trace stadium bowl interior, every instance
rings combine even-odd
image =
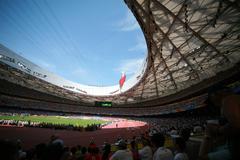
[[[0,105],[2,111],[13,110],[51,112],[65,114],[79,114],[103,116],[122,116],[135,118],[148,117],[148,118],[162,116],[164,117],[182,115],[200,110],[204,110],[204,114],[210,110],[207,101],[209,92],[216,89],[220,86],[239,92],[240,84],[239,80],[240,74],[240,55],[239,51],[240,43],[240,9],[238,1],[222,0],[223,1],[210,0],[204,1],[198,0],[190,2],[183,0],[178,1],[174,0],[125,0],[126,4],[133,14],[138,22],[141,28],[145,38],[147,46],[147,56],[141,71],[135,76],[131,82],[126,81],[126,86],[122,92],[116,91],[116,86],[110,86],[107,88],[98,87],[94,88],[74,83],[64,84],[61,78],[35,66],[33,63],[18,55],[4,45],[0,45]],[[54,77],[59,79],[59,83],[55,84],[50,82],[54,81]],[[97,95],[92,92],[93,89],[97,90]],[[186,14],[192,18],[186,18]]]

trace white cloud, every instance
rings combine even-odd
[[[81,68],[76,68],[76,69],[72,71],[72,75],[77,76],[79,76],[86,75],[87,71],[85,69]]]
[[[139,51],[146,52],[147,50],[147,48],[145,40],[143,36],[140,37],[140,36],[137,37],[137,41],[136,45],[128,49],[128,51]]]
[[[124,18],[121,20],[120,21],[118,24],[118,28],[119,27],[121,31],[131,31],[135,30],[140,29],[140,27],[138,23],[133,15],[130,10],[128,10]]]
[[[90,74],[88,70],[83,68],[78,67],[78,68],[75,69],[71,71],[69,76],[71,77],[73,81],[85,84],[93,84],[95,79],[92,74]]]
[[[142,65],[144,60],[144,58],[134,58],[136,59],[132,59],[124,60],[121,62],[119,67],[115,69],[115,71],[120,72],[125,72],[127,74],[133,74],[137,72]]]

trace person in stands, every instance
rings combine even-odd
[[[185,151],[188,156],[189,159],[191,160],[195,160],[197,155],[198,155],[199,149],[199,143],[195,143],[195,141],[191,141],[189,140],[191,132],[191,129],[189,128],[184,128],[182,129],[181,129],[180,133],[180,137],[182,137],[185,142],[186,146]]]
[[[160,133],[156,133],[151,136],[151,141],[153,145],[155,151],[153,155],[153,160],[173,160],[173,154],[171,150],[165,147],[164,148],[165,139],[164,135]]]
[[[152,150],[150,146],[150,143],[148,139],[142,138],[142,141],[141,139],[143,146],[143,148],[139,150],[140,159],[143,160],[152,160],[152,155],[153,157],[152,153]]]
[[[199,159],[204,160],[238,160],[240,151],[240,137],[239,139],[240,131],[240,95],[235,94],[226,89],[222,89],[210,95],[210,102],[212,102],[214,106],[220,107],[221,112],[222,116],[226,118],[227,123],[221,125],[220,122],[214,124],[209,122],[206,127],[205,131],[205,135],[201,144],[199,152]],[[219,140],[226,142],[219,145]]]
[[[130,152],[127,148],[127,145],[125,141],[121,139],[117,144],[119,150],[114,153],[110,158],[110,160],[133,160],[133,157],[131,151]]]
[[[133,157],[133,160],[140,160],[140,158],[138,150],[137,145],[135,140],[133,140],[130,142],[130,146]]]
[[[102,156],[102,160],[109,160],[111,156],[111,145],[107,143],[105,143],[103,150]]]
[[[100,157],[99,149],[93,141],[89,144],[88,150],[88,154],[85,155],[84,160],[101,160],[101,155]]]
[[[174,143],[176,151],[175,152],[174,160],[189,160],[188,156],[185,151],[186,146],[186,142],[185,142],[184,138],[180,137],[176,137],[178,138],[175,138]]]
[[[5,160],[18,160],[18,148],[16,144],[10,141],[6,140],[0,140],[0,159]]]

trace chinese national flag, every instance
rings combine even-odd
[[[122,88],[122,86],[123,86],[126,79],[126,77],[125,73],[122,73],[121,78],[119,81],[120,88]]]

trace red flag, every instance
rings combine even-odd
[[[122,88],[122,86],[123,86],[126,79],[126,76],[124,72],[123,72],[121,76],[121,79],[119,81],[120,88]]]

